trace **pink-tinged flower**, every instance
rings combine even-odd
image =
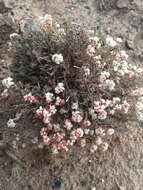
[[[101,73],[99,77],[99,82],[102,83],[107,79],[110,77],[110,73],[105,71],[101,72]]]
[[[60,98],[59,96],[55,98],[57,99],[56,100],[55,105],[58,106],[59,106],[65,103],[65,100]]]
[[[124,41],[120,38],[118,37],[114,39],[116,40],[115,41],[119,43],[122,43]]]
[[[56,132],[58,133],[54,134],[53,139],[58,142],[59,142],[65,137],[65,133],[60,133]]]
[[[8,97],[8,89],[6,89],[2,92],[1,97],[4,98]]]
[[[36,103],[37,101],[35,97],[31,95],[33,94],[30,93],[24,96],[25,101],[28,101],[32,103]]]
[[[90,70],[87,66],[83,66],[82,68],[85,76],[89,76],[90,74]]]
[[[100,128],[95,129],[95,133],[96,135],[105,136],[105,130],[100,127]]]
[[[143,94],[143,88],[138,88],[134,90],[133,90],[130,95],[133,96],[142,96]]]
[[[69,150],[67,146],[68,146],[67,141],[66,140],[62,140],[58,145],[58,149],[63,149],[61,150],[68,151]]]
[[[72,114],[72,120],[75,122],[80,123],[83,119],[82,115],[80,111],[73,111]]]
[[[94,56],[95,52],[95,48],[90,45],[88,45],[87,49],[87,53],[90,57]]]
[[[73,129],[70,135],[70,139],[73,140],[77,140],[78,138],[83,136],[84,135],[84,131],[80,128],[75,128],[77,129]]]
[[[36,110],[36,113],[38,116],[43,115],[43,110],[45,110],[41,107],[43,106],[40,106],[39,109]]]
[[[122,59],[125,60],[123,59],[127,60],[128,58],[128,54],[123,50],[119,51],[116,55],[116,58],[118,59]]]
[[[89,127],[91,124],[92,123],[88,120],[84,120],[83,124],[85,127]]]
[[[93,46],[97,46],[99,42],[99,38],[95,36],[96,37],[91,37],[90,36],[89,41]]]
[[[54,132],[57,132],[61,131],[60,125],[58,124],[53,124],[54,130]]]
[[[52,102],[54,94],[49,92],[48,91],[45,95],[46,99],[46,101],[48,104]]]
[[[93,57],[95,61],[99,61],[100,60],[101,62],[102,58],[100,54],[98,55]]]
[[[73,126],[70,120],[66,119],[65,121],[65,125],[64,126],[67,130],[71,130],[71,129]]]
[[[47,136],[47,128],[42,128],[40,132],[40,133],[42,137]]]
[[[44,141],[45,145],[49,145],[51,142],[51,138],[52,137],[46,136],[43,138],[43,143]]]
[[[15,128],[16,124],[14,121],[14,119],[9,119],[7,123],[7,126],[10,128]]]
[[[105,67],[106,63],[106,62],[97,61],[96,64],[97,64],[99,68],[103,69]]]
[[[55,106],[56,105],[50,105],[49,110],[49,111],[51,115],[56,113],[57,111],[57,110]]]
[[[59,83],[58,83],[55,89],[55,92],[56,94],[63,93],[65,89],[64,86],[65,85],[61,82]]]
[[[49,124],[51,120],[51,118],[52,117],[48,116],[43,118],[43,121],[45,124]]]

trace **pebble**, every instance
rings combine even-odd
[[[4,115],[1,111],[0,113],[0,119],[3,119],[4,117]]]
[[[118,0],[116,4],[117,7],[119,8],[123,8],[127,7],[128,9],[129,5],[129,1],[127,0]]]
[[[59,178],[58,180],[56,180],[54,184],[54,188],[60,189],[61,187],[62,182],[61,181]]]

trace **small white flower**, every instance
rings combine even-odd
[[[58,154],[59,153],[58,150],[57,146],[54,144],[53,143],[52,150],[53,155],[54,154]]]
[[[96,136],[97,135],[105,136],[105,130],[100,127],[100,128],[95,129]]]
[[[65,121],[65,125],[64,126],[67,130],[71,130],[71,129],[73,126],[70,120],[66,119]]]
[[[99,41],[99,38],[95,36],[96,37],[91,37],[90,36],[89,41],[92,45],[97,46]]]
[[[94,130],[90,130],[90,135],[93,136],[94,134]]]
[[[107,135],[111,135],[114,134],[115,130],[111,128],[107,130]]]
[[[101,144],[103,151],[109,150],[108,149],[109,145],[107,144],[109,143],[104,142],[103,144],[102,142],[102,146]]]
[[[73,102],[72,105],[72,109],[73,109],[77,110],[78,108],[78,102]]]
[[[107,112],[105,111],[103,111],[98,114],[98,119],[102,120],[106,119],[107,115]]]
[[[10,77],[6,78],[2,80],[2,85],[7,88],[9,88],[13,85],[14,85],[13,79]]]
[[[88,45],[87,49],[87,53],[90,57],[94,56],[95,50],[95,48],[93,46],[89,45]]]
[[[121,43],[124,41],[120,38],[118,36],[115,40],[117,41],[115,42]]]
[[[90,74],[90,70],[86,65],[85,67],[84,65],[83,70],[85,76],[89,76]]]
[[[45,95],[47,104],[48,103],[52,103],[51,102],[53,99],[54,94],[49,92],[48,91]]]
[[[110,36],[107,36],[106,40],[106,44],[111,47],[115,47],[117,44],[115,40]]]
[[[102,144],[102,140],[101,137],[97,137],[96,142],[97,145],[101,145]]]
[[[82,121],[83,119],[82,115],[80,111],[73,111],[72,114],[72,119],[73,121],[78,123]]]
[[[64,92],[65,88],[64,89],[64,85],[61,81],[60,83],[58,83],[55,89],[55,93],[58,94]]]
[[[90,133],[90,129],[84,129],[84,134],[87,135]]]
[[[36,110],[36,114],[39,116],[43,114],[43,109],[41,105],[39,108],[39,109]]]
[[[56,107],[54,106],[56,105],[50,105],[49,110],[51,115],[56,113],[57,111]]]
[[[16,122],[15,124],[14,119],[9,119],[7,123],[7,126],[10,128],[14,128],[16,126]]]
[[[20,35],[16,33],[12,33],[11,35],[10,33],[10,39],[13,40],[17,39],[21,36]]]
[[[113,97],[113,104],[119,103],[121,101],[119,97]]]
[[[90,152],[93,153],[98,149],[97,144],[96,146],[95,144],[90,147]]]
[[[59,64],[63,62],[63,58],[62,54],[54,54],[52,57],[52,61],[56,63],[57,64]]]
[[[86,145],[86,139],[81,139],[81,147],[85,147]]]

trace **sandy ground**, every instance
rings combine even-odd
[[[57,157],[46,157],[47,163],[43,164],[40,167],[35,161],[31,155],[26,155],[29,159],[28,165],[25,170],[18,164],[1,152],[0,153],[0,190],[54,190],[58,189],[65,190],[92,190],[92,186],[97,190],[143,190],[143,148],[142,144],[143,140],[143,129],[142,124],[136,123],[128,123],[127,125],[117,130],[112,143],[108,152],[101,154],[97,153],[93,155],[87,151],[78,147],[69,155],[61,155]],[[71,18],[76,22],[85,24],[94,29],[100,28],[103,32],[123,37],[129,54],[136,63],[141,65],[143,60],[142,56],[143,38],[143,4],[142,0],[61,0],[1,0],[0,5],[0,79],[2,79],[10,74],[7,70],[6,66],[10,61],[7,52],[7,42],[9,34],[16,31],[22,30],[26,20],[35,16],[43,15],[46,13],[50,14],[55,18]],[[4,109],[1,104],[0,111],[1,126],[3,122],[3,115]]]

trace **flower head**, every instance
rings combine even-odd
[[[59,64],[63,62],[63,58],[62,54],[54,54],[52,57],[52,61],[56,63],[57,64]]]
[[[2,80],[2,85],[7,88],[9,88],[13,85],[14,85],[13,79],[10,77],[6,78]]]

